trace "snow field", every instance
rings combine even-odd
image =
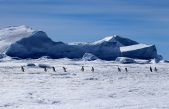
[[[1,62],[0,65],[0,97],[1,95],[0,104],[0,109],[53,109],[169,109],[169,68],[167,68],[168,64],[129,64],[125,65],[121,64],[116,64],[111,61],[101,61],[99,60],[90,62],[82,61],[73,61],[66,59],[53,60],[51,59],[44,59],[40,60],[17,60]],[[43,68],[35,67],[24,67],[26,72],[22,72],[20,67],[28,64],[26,63],[44,64],[56,67],[56,72],[53,72],[51,68],[48,68],[46,73]],[[150,66],[158,68],[158,72],[150,72],[149,69]],[[82,64],[86,70],[83,72],[80,71]],[[67,67],[67,72],[63,72],[62,66]],[[95,68],[95,72],[91,73],[91,69],[92,65]],[[117,67],[118,65],[122,70],[122,72],[118,72]],[[126,67],[130,70],[126,73],[124,69]]]

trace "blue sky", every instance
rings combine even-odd
[[[53,40],[58,41],[70,42],[83,41],[89,42],[97,40],[102,38],[106,36],[115,35],[113,34],[119,35],[130,38],[143,43],[151,44],[155,44],[158,48],[158,52],[163,55],[167,59],[169,59],[169,49],[167,48],[169,45],[169,0],[0,0],[0,27],[14,26],[23,25],[27,25],[35,29],[42,30],[46,32]]]

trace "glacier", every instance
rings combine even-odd
[[[158,58],[159,56],[156,49],[155,45],[151,45],[143,44],[140,43],[127,38],[122,37],[117,35],[105,37],[105,38],[94,42],[84,43],[73,43],[55,42],[49,38],[47,34],[44,31],[34,30],[32,28],[22,25],[24,26],[20,26],[10,27],[0,29],[0,53],[1,57],[8,56],[13,57],[17,57],[23,59],[29,58],[36,59],[45,56],[56,59],[62,58],[79,59],[83,58],[83,57],[85,53],[89,53],[103,60],[114,60],[118,57],[125,57],[141,59],[151,59]]]

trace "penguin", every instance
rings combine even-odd
[[[152,73],[152,67],[150,65],[150,70]]]
[[[62,67],[65,73],[66,72],[67,72],[66,68],[64,67]]]
[[[125,68],[125,71],[128,72],[128,70],[129,69]]]
[[[44,66],[44,71],[47,72],[47,68],[45,67]]]
[[[52,67],[53,71],[56,72],[55,67]]]
[[[155,66],[154,70],[156,73],[158,71],[156,67]]]
[[[82,66],[81,71],[84,72],[84,66]]]
[[[23,72],[25,71],[23,66],[21,66],[22,73]]]
[[[92,67],[91,71],[94,72],[94,67]]]
[[[118,66],[118,72],[121,72],[121,70]]]

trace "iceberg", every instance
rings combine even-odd
[[[109,36],[97,41],[88,43],[72,43],[56,42],[50,39],[47,34],[43,31],[33,30],[32,28],[22,25],[24,26],[10,27],[0,29],[0,55],[2,59],[5,55],[12,57],[15,57],[23,59],[27,58],[31,58],[35,59],[46,56],[50,58],[58,59],[59,58],[79,59],[84,57],[85,58],[91,58],[95,56],[100,59],[105,60],[114,60],[118,57],[124,57],[142,59],[150,59],[159,58],[155,45],[151,45],[141,44],[137,42],[127,38],[122,37],[117,35],[111,36]],[[90,53],[90,56],[89,54],[84,54],[86,53]],[[92,53],[93,56],[91,56]]]

